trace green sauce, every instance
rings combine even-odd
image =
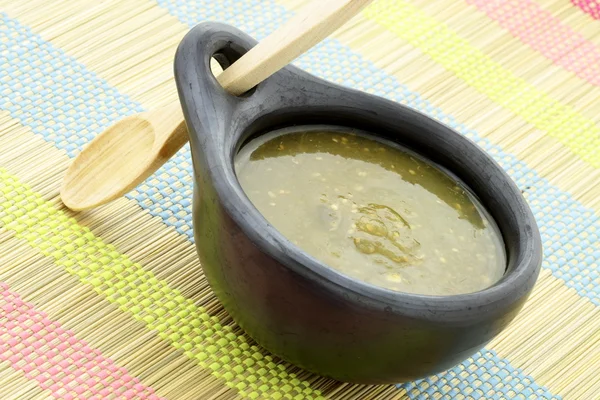
[[[337,132],[308,132],[281,134],[273,133],[256,138],[242,148],[235,161],[236,172],[240,183],[250,200],[269,222],[299,248],[336,270],[371,284],[398,291],[435,295],[446,295],[474,292],[490,286],[503,276],[506,265],[504,247],[498,228],[479,202],[464,185],[421,157],[407,150],[390,146],[364,136]]]

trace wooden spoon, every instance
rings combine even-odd
[[[129,116],[109,127],[88,144],[74,160],[66,172],[60,192],[63,203],[72,210],[82,210],[96,207],[122,196],[144,181],[180,149],[188,140],[187,131],[180,104],[176,102],[166,107]],[[326,37],[354,16],[373,0],[315,0],[283,26],[258,44],[218,76],[217,81],[232,95],[243,94],[285,66]]]

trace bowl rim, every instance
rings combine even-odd
[[[439,319],[439,312],[462,311],[489,307],[494,308],[494,303],[503,302],[512,299],[516,301],[521,297],[519,288],[533,276],[537,276],[540,262],[535,261],[536,255],[532,253],[509,271],[509,250],[507,249],[507,265],[503,277],[491,286],[475,292],[450,295],[433,295],[396,291],[365,282],[336,270],[312,256],[294,244],[284,235],[271,225],[249,199],[241,186],[235,173],[234,158],[240,148],[247,139],[242,131],[233,140],[235,150],[228,154],[227,161],[222,164],[228,177],[230,191],[226,190],[220,197],[226,210],[242,230],[260,249],[300,275],[322,284],[331,289],[345,290],[360,296],[359,305],[369,305],[367,298],[391,307],[388,311],[393,313],[397,307],[416,307],[421,310],[425,309],[435,320]],[[264,132],[265,134],[278,132],[287,133],[304,129],[332,128],[336,131],[357,131],[372,136],[375,140],[382,139],[372,132],[341,125],[319,124],[293,125]],[[487,206],[474,189],[467,185],[486,210]],[[435,162],[415,150],[408,148],[435,165]],[[504,239],[506,233],[500,229],[503,243],[506,247]],[[450,176],[454,177],[452,172],[441,166],[443,172],[450,172]],[[453,131],[462,139],[468,139]],[[345,300],[353,300],[345,296]],[[251,223],[247,217],[252,217]],[[528,292],[530,287],[522,292]],[[265,240],[269,236],[272,240]]]

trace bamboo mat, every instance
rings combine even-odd
[[[374,399],[600,399],[600,1],[591,0],[379,0],[295,64],[321,77],[398,101],[434,117],[472,139],[497,159],[522,189],[540,225],[544,247],[543,273],[523,311],[503,334],[463,364],[436,376],[399,385],[366,386],[342,384],[306,373],[274,357],[254,343],[230,319],[210,292],[195,253],[191,226],[192,168],[187,146],[129,196],[90,212],[74,213],[63,207],[58,196],[61,177],[70,161],[93,136],[123,116],[177,100],[171,67],[176,46],[190,27],[203,20],[229,22],[260,40],[282,24],[304,3],[298,0],[52,0],[0,0],[0,399]]]

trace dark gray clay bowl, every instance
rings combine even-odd
[[[535,220],[520,192],[500,166],[469,140],[423,114],[390,101],[329,83],[289,65],[243,96],[235,97],[225,92],[210,71],[210,59],[214,56],[225,68],[257,43],[234,27],[215,23],[203,23],[190,31],[179,45],[175,61],[175,72],[178,90],[189,132],[194,168],[194,228],[197,250],[208,281],[225,308],[250,336],[277,356],[313,372],[342,381],[361,383],[394,383],[417,379],[451,368],[476,352],[505,328],[522,307],[537,278],[541,262],[541,242]],[[494,286],[476,293],[452,296],[432,296],[400,293],[369,285],[339,273],[314,259],[293,245],[267,222],[245,195],[236,178],[232,161],[239,148],[249,137],[291,126],[318,124],[357,128],[410,148],[455,174],[475,193],[496,221],[503,235],[508,258],[506,275]]]

